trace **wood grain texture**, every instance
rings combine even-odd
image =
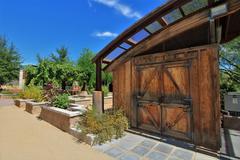
[[[169,136],[189,141],[197,145],[215,150],[219,150],[220,144],[220,112],[219,89],[218,47],[217,45],[210,45],[206,46],[202,46],[161,53],[135,57],[128,61],[118,66],[113,72],[113,78],[114,106],[123,109],[128,117],[132,127],[136,127],[142,129]]]

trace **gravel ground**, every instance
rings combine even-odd
[[[14,104],[13,100],[11,99],[0,99],[0,107],[2,107],[13,106]]]
[[[88,145],[78,142],[75,138],[68,134],[58,129],[43,121],[37,119],[37,118],[21,109],[13,106],[11,107],[1,107],[5,105],[3,104],[10,105],[13,103],[5,100],[0,100],[0,111],[0,160],[109,160],[113,158],[103,153],[97,151],[93,149]]]

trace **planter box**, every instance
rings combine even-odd
[[[64,131],[69,132],[71,127],[79,120],[79,118],[83,113],[80,111],[71,111],[58,108],[49,106],[42,106],[41,112],[40,114],[40,118],[48,122],[58,128]]]
[[[0,99],[11,99],[17,95],[15,94],[0,94]]]
[[[30,113],[35,115],[39,115],[41,111],[41,107],[47,104],[49,102],[34,102],[28,101],[30,102],[26,102],[25,112],[26,111]]]
[[[96,138],[96,135],[92,134],[88,134],[86,135],[82,133],[82,131],[75,128],[70,128],[70,132],[69,133],[73,136],[80,140],[81,141],[82,141],[92,146],[92,144],[93,146]]]
[[[223,127],[226,128],[235,130],[239,130],[240,132],[240,117],[236,117],[232,116],[224,115],[223,120]]]
[[[110,96],[104,97],[104,108],[105,110],[110,109],[114,108],[113,107],[113,97],[109,95]]]
[[[74,98],[76,97],[71,97],[70,100],[71,103],[79,104],[80,105],[85,105],[83,106],[88,107],[92,105],[92,96],[91,98],[89,97],[82,97]]]
[[[92,96],[85,97],[81,96],[71,96],[70,98],[70,102],[73,103],[77,104],[82,105],[89,108],[90,110],[92,107],[92,102],[93,104],[92,97]],[[110,94],[109,96],[104,97],[104,108],[107,109],[111,109],[113,105],[113,98]]]
[[[24,110],[26,106],[26,102],[31,101],[33,100],[30,99],[15,99],[14,102],[15,105],[20,108],[24,108]]]

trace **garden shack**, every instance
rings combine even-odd
[[[129,119],[131,127],[161,135],[168,136],[190,142],[199,148],[206,148],[215,151],[220,150],[220,111],[219,88],[219,71],[218,58],[219,44],[227,42],[231,40],[240,34],[240,0],[171,0],[164,5],[151,12],[125,31],[99,52],[93,60],[96,64],[96,91],[101,91],[102,80],[101,79],[101,71],[105,70],[113,73],[113,106],[123,109]],[[104,58],[113,60],[108,65],[102,68]]]

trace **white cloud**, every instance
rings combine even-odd
[[[88,2],[89,7],[92,7],[92,4],[90,0],[86,1]]]
[[[113,8],[119,12],[123,15],[130,18],[135,18],[140,19],[142,17],[140,13],[136,11],[135,11],[130,7],[126,5],[119,2],[119,0],[91,0],[95,2],[100,3],[109,7]]]
[[[105,32],[97,32],[93,34],[94,36],[99,37],[116,37],[118,34],[107,31]]]

